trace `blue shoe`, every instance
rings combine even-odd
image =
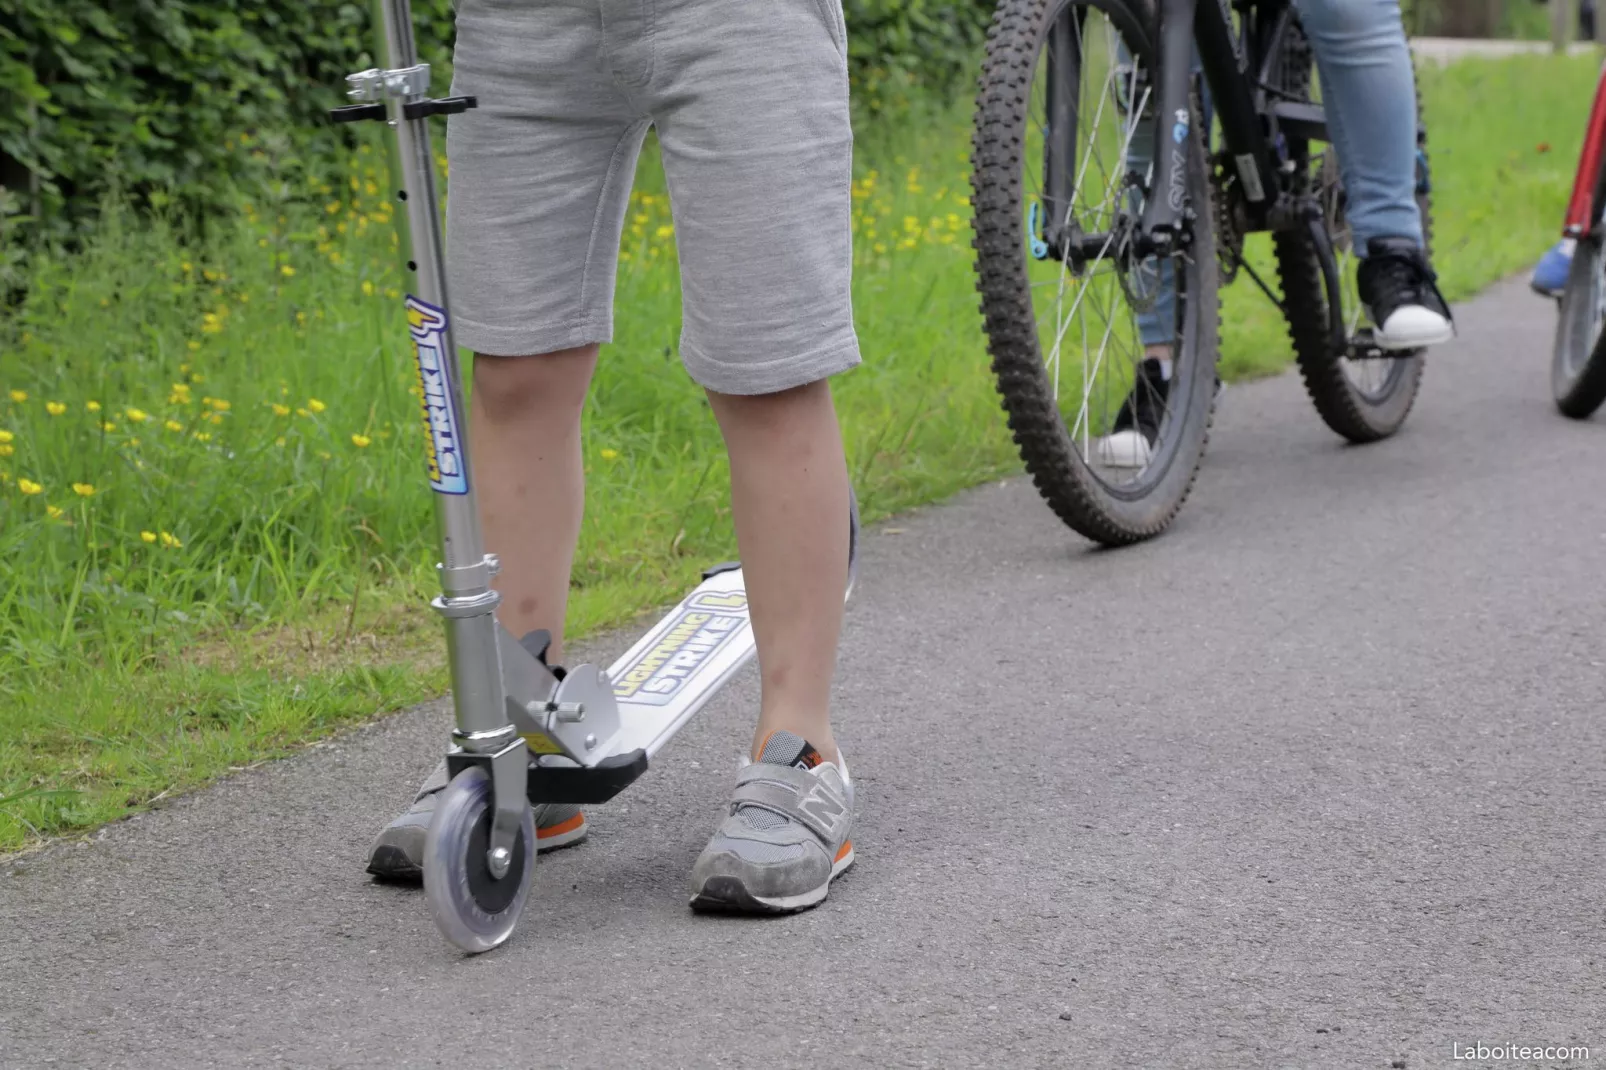
[[[1546,297],[1560,298],[1566,284],[1576,243],[1575,239],[1568,238],[1560,241],[1544,254],[1534,270],[1530,284],[1534,291]]]

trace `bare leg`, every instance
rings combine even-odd
[[[828,383],[823,381],[772,395],[743,396],[708,393],[731,459],[732,506],[757,645],[762,685],[761,713],[754,741],[754,753],[771,731],[783,729],[808,739],[828,762],[838,759],[829,719],[829,695],[843,613],[848,561],[849,488],[841,436]]]
[[[516,637],[541,627],[554,635],[549,657],[555,664],[560,659],[569,581],[584,505],[584,483],[580,432],[582,409],[599,348],[594,345],[539,356],[517,357],[475,356],[470,411],[470,441],[487,551],[498,554],[503,567],[494,584],[504,597],[497,617]]]

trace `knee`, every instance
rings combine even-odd
[[[557,352],[532,356],[510,357],[476,355],[474,359],[473,399],[475,410],[493,421],[535,418],[556,419],[578,418],[583,406],[597,354],[597,345]]]

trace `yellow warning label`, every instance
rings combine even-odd
[[[526,741],[529,750],[536,754],[564,754],[563,749],[549,737],[539,732],[530,732],[524,734],[522,738]]]

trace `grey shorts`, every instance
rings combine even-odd
[[[477,95],[479,107],[450,119],[447,248],[451,304],[458,343],[489,355],[537,354],[611,340],[616,266],[638,151],[649,125],[656,127],[668,183],[683,290],[682,360],[699,384],[725,394],[771,393],[825,378],[860,362],[851,309],[851,133],[841,0],[458,0],[454,93]]]

